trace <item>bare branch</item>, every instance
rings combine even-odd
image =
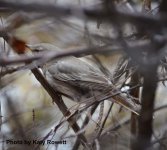
[[[70,113],[68,109],[60,96],[58,92],[54,90],[43,76],[39,70],[35,68],[36,69],[33,69],[31,70],[34,75],[36,78],[41,84],[49,94],[52,98],[53,100],[57,105],[61,111],[63,113],[64,117],[68,117],[70,114]],[[75,120],[72,116],[68,121],[69,121],[69,123],[75,132],[78,132],[80,129],[78,125],[77,124],[76,122],[75,124]],[[81,142],[85,147],[85,145],[87,142],[86,138],[81,134],[80,133],[79,137],[81,141]]]

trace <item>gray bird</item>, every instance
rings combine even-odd
[[[111,89],[111,94],[114,89],[115,92],[115,89],[111,82],[100,70],[86,62],[80,59],[73,56],[69,56],[67,57],[59,58],[51,61],[45,64],[42,68],[42,69],[47,80],[55,90],[68,97],[75,101],[79,101],[79,102],[103,92],[104,91]],[[47,43],[39,43],[41,44],[31,45],[27,46],[34,52],[43,51],[48,51],[52,50],[57,51],[61,51],[61,49],[51,44]],[[136,110],[132,103],[126,100],[126,99],[121,96],[115,96],[115,101],[113,98],[112,100],[117,103],[118,103],[136,113]]]

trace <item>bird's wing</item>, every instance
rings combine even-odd
[[[82,61],[77,58],[73,57],[66,57],[68,58],[61,59],[56,62],[57,63],[51,64],[48,68],[48,72],[52,74],[55,79],[66,82],[73,83],[79,86],[87,86],[93,88],[93,86],[97,86],[98,84],[102,86],[108,86],[110,85],[110,81],[97,69],[87,63]]]

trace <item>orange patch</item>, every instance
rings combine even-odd
[[[22,40],[18,39],[17,38],[12,36],[13,37],[7,37],[9,38],[8,41],[10,45],[16,53],[21,54],[25,53],[27,49],[26,42]]]

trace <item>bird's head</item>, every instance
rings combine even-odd
[[[44,63],[46,67],[46,64],[49,65],[53,63],[54,60],[54,63],[57,62],[57,59],[55,60],[50,59],[50,58],[52,54],[52,52],[50,51],[60,52],[61,50],[61,49],[54,45],[49,43],[37,43],[39,44],[27,45],[27,47],[31,50],[29,51],[31,55],[34,54],[41,53],[43,57],[44,55],[44,58],[46,54],[47,56],[45,59],[41,60],[40,59],[39,65],[36,66],[40,67],[41,65],[41,63],[47,60],[47,63]],[[51,54],[48,55],[49,52],[51,52]],[[49,57],[49,61],[48,59]]]

